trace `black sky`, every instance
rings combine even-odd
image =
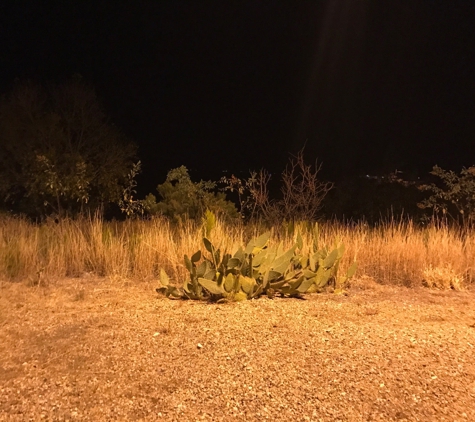
[[[390,2],[375,0],[322,0],[304,1],[252,0],[230,1],[213,0],[53,1],[16,1],[0,2],[0,90],[6,92],[16,78],[34,78],[43,81],[60,81],[78,73],[94,85],[113,121],[140,146],[139,154],[144,164],[144,180],[155,185],[162,181],[167,171],[182,164],[194,170],[199,177],[216,177],[224,169],[234,171],[265,167],[275,172],[283,167],[289,152],[296,152],[306,142],[308,159],[322,159],[326,176],[337,180],[357,174],[391,170],[397,168],[426,173],[435,163],[455,170],[475,164],[475,2],[471,0],[394,0]]]

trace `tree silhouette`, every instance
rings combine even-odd
[[[3,96],[0,101],[0,194],[11,209],[37,216],[56,215],[74,215],[82,211],[101,208],[119,201],[135,157],[135,146],[126,140],[119,130],[108,121],[94,90],[77,75],[65,83],[45,86],[30,81],[17,83],[9,94]]]

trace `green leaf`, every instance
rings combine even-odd
[[[235,276],[231,273],[229,273],[226,277],[224,281],[224,287],[225,291],[229,293],[233,291],[235,279]]]
[[[275,270],[271,270],[269,271],[268,280],[271,282],[273,282],[281,277],[282,277],[283,274],[281,272],[273,271]]]
[[[266,251],[261,251],[261,252],[255,255],[252,263],[253,267],[258,267],[266,260],[267,256],[268,255],[264,252]]]
[[[338,259],[341,259],[343,256],[345,249],[344,244],[341,244],[339,248],[338,249]]]
[[[208,239],[204,237],[203,240],[204,245],[207,251],[213,254],[214,248],[212,244]]]
[[[162,286],[168,286],[169,284],[169,278],[166,272],[162,269],[160,269],[160,282]]]
[[[230,258],[227,263],[227,267],[228,269],[232,269],[236,267],[240,266],[241,262],[242,261],[238,258]]]
[[[219,266],[220,260],[220,249],[219,249],[215,251],[214,256],[214,260],[217,266],[218,264]]]
[[[244,258],[244,252],[242,248],[243,247],[239,247],[239,248],[234,255],[234,258],[239,259],[242,263],[242,261]]]
[[[203,278],[199,278],[198,281],[201,286],[206,289],[209,293],[217,295],[221,295],[224,293],[223,289],[219,286],[218,286],[216,282]]]
[[[327,269],[321,266],[317,272],[316,279],[316,284],[318,288],[325,287],[328,282],[331,276],[331,269]]]
[[[257,238],[254,242],[254,247],[260,248],[261,249],[265,247],[271,235],[271,232],[269,231],[267,232],[266,232]]]
[[[269,239],[271,234],[270,231],[268,231],[260,236],[256,239],[252,239],[248,244],[245,249],[245,253],[248,254],[255,254],[264,249]]]
[[[310,269],[307,268],[303,270],[303,274],[304,274],[306,278],[311,278],[316,276],[316,272],[310,270]]]
[[[181,298],[183,297],[183,293],[176,287],[169,286],[169,289],[168,294],[174,298]]]
[[[313,277],[304,280],[297,289],[299,293],[308,293],[311,286],[315,286],[315,277]]]
[[[186,254],[184,256],[185,267],[186,265],[187,270],[191,273],[192,273],[192,269],[193,267],[192,263]]]
[[[193,254],[191,258],[191,262],[194,263],[198,262],[201,258],[201,250],[198,251],[194,254]]]
[[[224,272],[224,269],[227,268],[228,268],[228,263],[231,258],[231,255],[229,254],[224,254],[221,262],[220,267],[222,267],[222,271]]]
[[[261,284],[257,286],[257,287],[251,295],[250,298],[254,298],[260,296],[264,290],[264,286],[265,285]]]
[[[316,284],[314,283],[313,282],[307,290],[306,293],[308,294],[317,292],[318,288]]]
[[[282,281],[271,283],[269,284],[270,288],[274,290],[278,290],[284,286],[287,282],[287,280],[282,280]]]
[[[208,261],[204,261],[200,263],[196,269],[196,276],[199,277],[203,277],[206,273],[208,270],[208,265],[209,267]]]
[[[279,289],[279,292],[284,295],[296,293],[297,291],[297,290],[293,288],[293,287],[289,285],[285,285]]]
[[[292,289],[298,289],[299,287],[305,279],[305,276],[302,276],[297,279],[298,280],[289,281],[289,284]]]
[[[234,296],[234,300],[237,301],[243,301],[247,300],[247,294],[242,291],[238,291]]]
[[[347,277],[350,278],[354,276],[357,270],[357,265],[356,260],[355,263],[354,261],[348,270],[347,273]]]
[[[326,257],[323,263],[323,267],[327,268],[331,268],[334,264],[335,262],[338,258],[338,253],[339,255],[338,249],[335,249]]]
[[[256,285],[256,281],[252,278],[243,276],[240,276],[239,279],[241,286],[242,290],[248,295],[252,294]]]
[[[216,270],[212,269],[211,269],[205,273],[203,278],[205,278],[209,280],[214,280],[214,279],[216,276]]]
[[[289,266],[291,260],[294,255],[296,247],[296,245],[295,245],[287,251],[276,259],[272,265],[273,270],[281,273],[285,273]]]
[[[317,269],[318,258],[318,254],[316,253],[311,255],[310,254],[309,261],[309,269],[313,271],[316,271]]]

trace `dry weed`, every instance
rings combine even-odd
[[[182,258],[202,248],[203,225],[187,222],[177,227],[160,218],[145,221],[135,220],[106,222],[99,218],[82,218],[77,220],[49,221],[42,224],[33,224],[24,219],[1,216],[0,221],[0,280],[30,280],[31,285],[44,285],[47,281],[65,277],[104,276],[123,285],[131,280],[151,282],[157,279],[161,268],[167,272],[174,284],[180,285],[188,276]],[[333,222],[320,224],[319,247],[342,242],[347,248],[340,267],[344,272],[355,258],[358,263],[357,275],[350,283],[363,289],[376,289],[379,284],[413,287],[420,286],[423,278],[428,287],[459,289],[475,280],[475,232],[436,225],[423,228],[417,227],[410,221],[392,221],[373,228],[360,224],[351,226]],[[256,226],[230,225],[218,221],[210,236],[214,245],[223,251],[234,252],[238,247],[265,230]],[[312,252],[313,242],[312,232],[307,224],[296,224],[293,230],[283,227],[274,227],[270,244],[282,243],[288,247],[293,243],[298,230],[303,236],[303,252]]]
[[[423,270],[424,279],[423,280],[423,284],[430,288],[445,289],[464,290],[464,284],[463,277],[455,272],[453,268],[450,265],[433,267],[434,266],[430,265]]]

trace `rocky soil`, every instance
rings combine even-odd
[[[311,295],[304,300],[263,298],[243,303],[213,304],[170,300],[157,296],[154,283],[134,283],[95,279],[69,279],[31,287],[24,283],[0,282],[0,420],[5,421],[262,421],[475,421],[475,292],[438,291],[380,286],[369,280],[356,281],[347,296]]]

